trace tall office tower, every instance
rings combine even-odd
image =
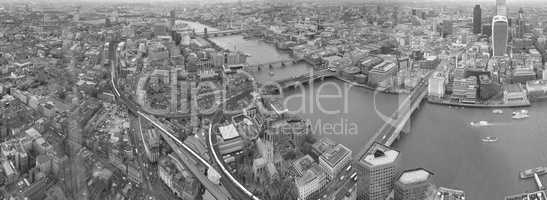
[[[416,169],[404,171],[394,184],[394,196],[395,200],[422,200],[427,198],[427,192],[430,186],[432,186],[431,181],[430,182],[432,173],[424,169]]]
[[[443,37],[447,37],[449,35],[453,34],[453,22],[450,20],[445,20],[442,22],[441,31],[441,36]]]
[[[481,32],[482,21],[481,10],[480,5],[476,4],[478,5],[475,5],[473,13],[473,33],[476,34],[480,34]]]
[[[516,37],[521,38],[523,37],[526,31],[526,20],[524,16],[524,12],[522,8],[520,8],[518,13],[519,13],[517,20],[516,31]]]
[[[379,5],[377,5],[376,11],[378,15],[381,15],[383,10],[381,6]]]
[[[394,7],[393,13],[392,14],[393,24],[396,25],[398,24],[398,15],[399,9],[398,7]]]
[[[507,13],[506,0],[496,0],[496,5],[497,15],[506,16],[507,16]]]
[[[173,29],[175,25],[175,20],[176,12],[174,9],[170,11],[169,23],[170,29]]]
[[[357,198],[367,200],[382,200],[386,198],[393,188],[393,182],[399,171],[399,152],[379,143],[374,143],[361,158],[360,157],[356,168],[360,177],[357,183]]]
[[[73,16],[73,21],[76,22],[80,22],[80,8],[77,8]]]
[[[492,42],[493,56],[504,56],[506,52],[508,37],[508,24],[507,17],[498,15],[493,17],[492,28]]]
[[[112,16],[111,22],[116,23],[120,22],[119,21],[119,15],[118,10],[116,7],[111,14],[111,18]]]
[[[489,23],[485,23],[487,24],[483,24],[482,27],[482,34],[487,36],[490,37],[492,33],[492,25]]]

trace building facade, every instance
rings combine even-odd
[[[481,5],[475,5],[473,12],[473,33],[475,34],[479,34],[481,33],[482,23],[482,12],[480,6]]]
[[[493,18],[492,25],[492,42],[493,56],[504,56],[506,53],[507,44],[508,36],[508,24],[507,17],[505,16],[498,15]]]
[[[394,184],[394,196],[395,200],[422,200],[426,199],[427,195],[427,191],[431,184],[430,180],[432,173],[424,169],[414,169],[412,170],[408,170],[402,173],[398,180]]]
[[[445,95],[445,87],[446,79],[440,72],[436,72],[428,81],[428,95],[432,97],[436,97],[441,98]]]
[[[371,200],[382,200],[386,198],[393,188],[393,180],[397,177],[399,169],[399,152],[379,143],[374,143],[360,159],[356,168],[360,177],[357,183],[357,195],[358,199]]]
[[[333,180],[344,167],[348,165],[351,160],[351,156],[352,152],[346,146],[339,144],[334,147],[329,149],[319,156],[319,163],[327,175],[329,180]]]

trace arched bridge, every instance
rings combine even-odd
[[[194,37],[195,36],[202,37],[210,37],[208,38],[217,37],[221,37],[225,36],[234,35],[240,34],[246,31],[246,29],[230,29],[228,30],[210,31],[206,32],[208,33],[206,34],[203,32],[195,33]]]
[[[391,114],[387,120],[379,130],[375,133],[373,137],[368,140],[362,150],[356,157],[357,160],[361,159],[361,157],[365,155],[370,146],[375,142],[380,143],[387,146],[391,146],[397,139],[399,139],[403,130],[408,124],[413,113],[420,107],[421,103],[427,95],[427,82],[428,78],[431,74],[431,73],[423,79],[418,85],[403,101],[399,103],[399,107],[395,112]]]
[[[318,79],[323,79],[327,77],[331,77],[337,74],[334,72],[324,69],[326,70],[320,70],[309,73],[302,75],[281,80],[275,82],[279,85],[280,89],[284,89],[292,87],[296,87],[300,85],[302,85],[306,83],[312,82]]]

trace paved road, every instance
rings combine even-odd
[[[179,198],[167,188],[158,176],[157,173],[157,165],[148,164],[148,159],[145,150],[144,137],[142,127],[142,122],[139,116],[130,115],[131,124],[133,131],[130,132],[129,136],[134,148],[134,152],[136,156],[139,165],[139,169],[142,173],[143,181],[142,186],[149,199],[149,197],[153,197],[153,199],[164,200],[169,200]]]
[[[179,140],[171,133],[173,132],[169,130],[154,117],[149,115],[139,106],[133,101],[129,99],[119,91],[117,83],[116,72],[118,60],[117,59],[117,50],[111,59],[111,84],[114,95],[117,97],[119,103],[123,104],[134,114],[144,119],[160,130],[162,134],[161,135],[172,148],[175,153],[180,157],[185,157],[185,155],[189,154],[207,167],[212,173],[216,170],[194,151]],[[190,163],[188,159],[181,159],[186,166],[191,172],[217,200],[227,200],[232,199],[230,193],[224,191],[222,187],[211,182],[198,168],[194,163]]]

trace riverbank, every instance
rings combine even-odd
[[[405,90],[396,90],[388,89],[382,90],[375,87],[371,86],[367,84],[363,84],[352,81],[344,78],[338,75],[336,75],[332,77],[334,77],[337,79],[342,81],[353,86],[361,87],[370,90],[377,90],[381,92],[381,93],[390,94],[406,94],[410,93],[409,91]]]
[[[464,107],[477,108],[508,108],[523,107],[527,107],[531,106],[530,102],[529,101],[521,103],[509,104],[490,103],[488,104],[480,103],[474,104],[468,103],[454,102],[446,99],[430,98],[428,96],[427,100],[429,103],[441,105],[452,106]]]

